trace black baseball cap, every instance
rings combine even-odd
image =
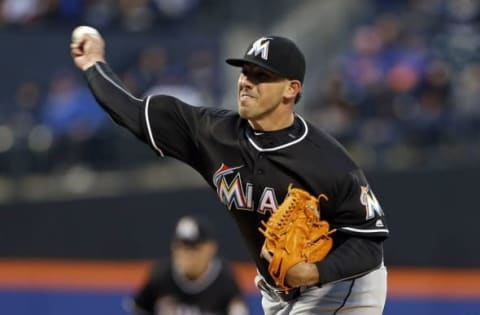
[[[287,38],[278,36],[264,36],[253,41],[248,47],[243,57],[244,58],[232,58],[226,59],[226,62],[232,66],[241,67],[246,63],[251,63],[266,69],[272,72],[291,80],[298,80],[303,83],[306,68],[306,64],[304,55],[293,41]]]
[[[193,245],[207,241],[213,239],[213,234],[212,229],[209,222],[205,219],[201,217],[191,215],[187,215],[180,218],[177,223],[175,229],[173,237],[173,241],[181,242],[189,245]]]

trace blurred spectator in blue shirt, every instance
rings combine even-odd
[[[86,151],[98,135],[102,127],[104,127],[107,117],[83,84],[79,84],[73,74],[70,70],[63,69],[55,73],[51,81],[42,112],[42,118],[43,122],[51,131],[53,135],[54,148],[52,154],[52,167],[56,168],[68,164],[72,164],[85,158]]]

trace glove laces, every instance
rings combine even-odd
[[[262,220],[261,222],[263,229],[260,226],[259,230],[263,235],[267,237],[267,231],[271,240],[277,240],[289,230],[289,225],[293,223],[299,216],[303,216],[307,222],[313,220],[312,215],[319,219],[318,208],[319,202],[321,198],[328,200],[327,196],[323,194],[316,198],[310,195],[306,192],[300,189],[294,188],[289,183],[287,196],[284,201],[280,206],[286,208],[284,211],[275,211],[270,218],[267,223]],[[298,209],[304,209],[304,211],[298,211]]]

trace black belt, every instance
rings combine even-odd
[[[287,290],[285,290],[277,289],[269,285],[265,280],[261,279],[258,283],[259,288],[267,292],[271,295],[275,296],[286,302],[290,301],[299,297],[301,292],[299,288],[294,288]]]

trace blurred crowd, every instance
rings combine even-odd
[[[371,14],[360,24],[351,29],[350,40],[332,63],[327,76],[314,100],[307,105],[310,116],[316,123],[329,131],[348,147],[365,167],[377,169],[403,169],[415,167],[444,167],[450,165],[478,164],[480,157],[480,2],[472,0],[438,0],[384,1],[378,0],[373,2]]]
[[[480,160],[480,2],[472,0],[421,0],[399,1],[365,0],[371,9],[361,22],[352,25],[344,41],[315,92],[307,91],[310,95],[298,107],[308,119],[331,133],[345,145],[364,168],[376,170],[396,170],[420,167],[443,167],[474,164]],[[155,160],[154,154],[147,154],[145,148],[136,150],[137,142],[128,134],[113,126],[106,114],[99,108],[80,75],[73,67],[61,67],[53,70],[48,80],[42,81],[26,78],[3,102],[0,114],[0,169],[13,176],[61,171],[80,164],[96,170],[123,169]],[[207,0],[0,0],[0,29],[36,27],[40,25],[67,25],[90,24],[106,30],[110,28],[133,32],[149,30],[163,23],[186,22],[213,3]],[[157,93],[173,94],[194,105],[218,106],[223,103],[223,88],[219,32],[183,48],[154,43],[143,48],[137,55],[125,58],[115,68],[126,85],[134,94],[141,96]]]
[[[201,0],[0,0],[0,25],[35,27],[41,25],[50,25],[67,24],[73,25],[84,23],[104,29],[110,27],[122,28],[127,31],[146,31],[159,24],[178,21],[186,18],[199,7]]]
[[[33,173],[62,173],[74,167],[80,166],[96,170],[127,170],[157,159],[156,155],[137,142],[128,132],[116,127],[97,103],[87,86],[81,73],[72,64],[56,69],[51,73],[47,82],[31,80],[20,81],[11,99],[0,105],[0,168],[16,178]],[[216,63],[220,59],[214,55],[218,51],[214,41],[201,40],[201,44],[197,43],[176,49],[174,45],[147,44],[133,56],[129,56],[126,61],[112,65],[126,87],[135,95],[142,97],[153,94],[172,94],[193,105],[218,106],[221,86]]]
[[[239,2],[235,0],[98,0],[0,0],[0,27],[30,27],[86,24],[98,27],[104,30],[109,29],[123,30],[129,32],[143,32],[167,27],[182,28],[192,31],[199,27],[213,30],[230,25],[236,22],[266,26],[275,21],[272,16],[279,17],[286,12],[286,9],[299,4],[289,0],[267,0],[263,1],[251,0],[243,0]]]

